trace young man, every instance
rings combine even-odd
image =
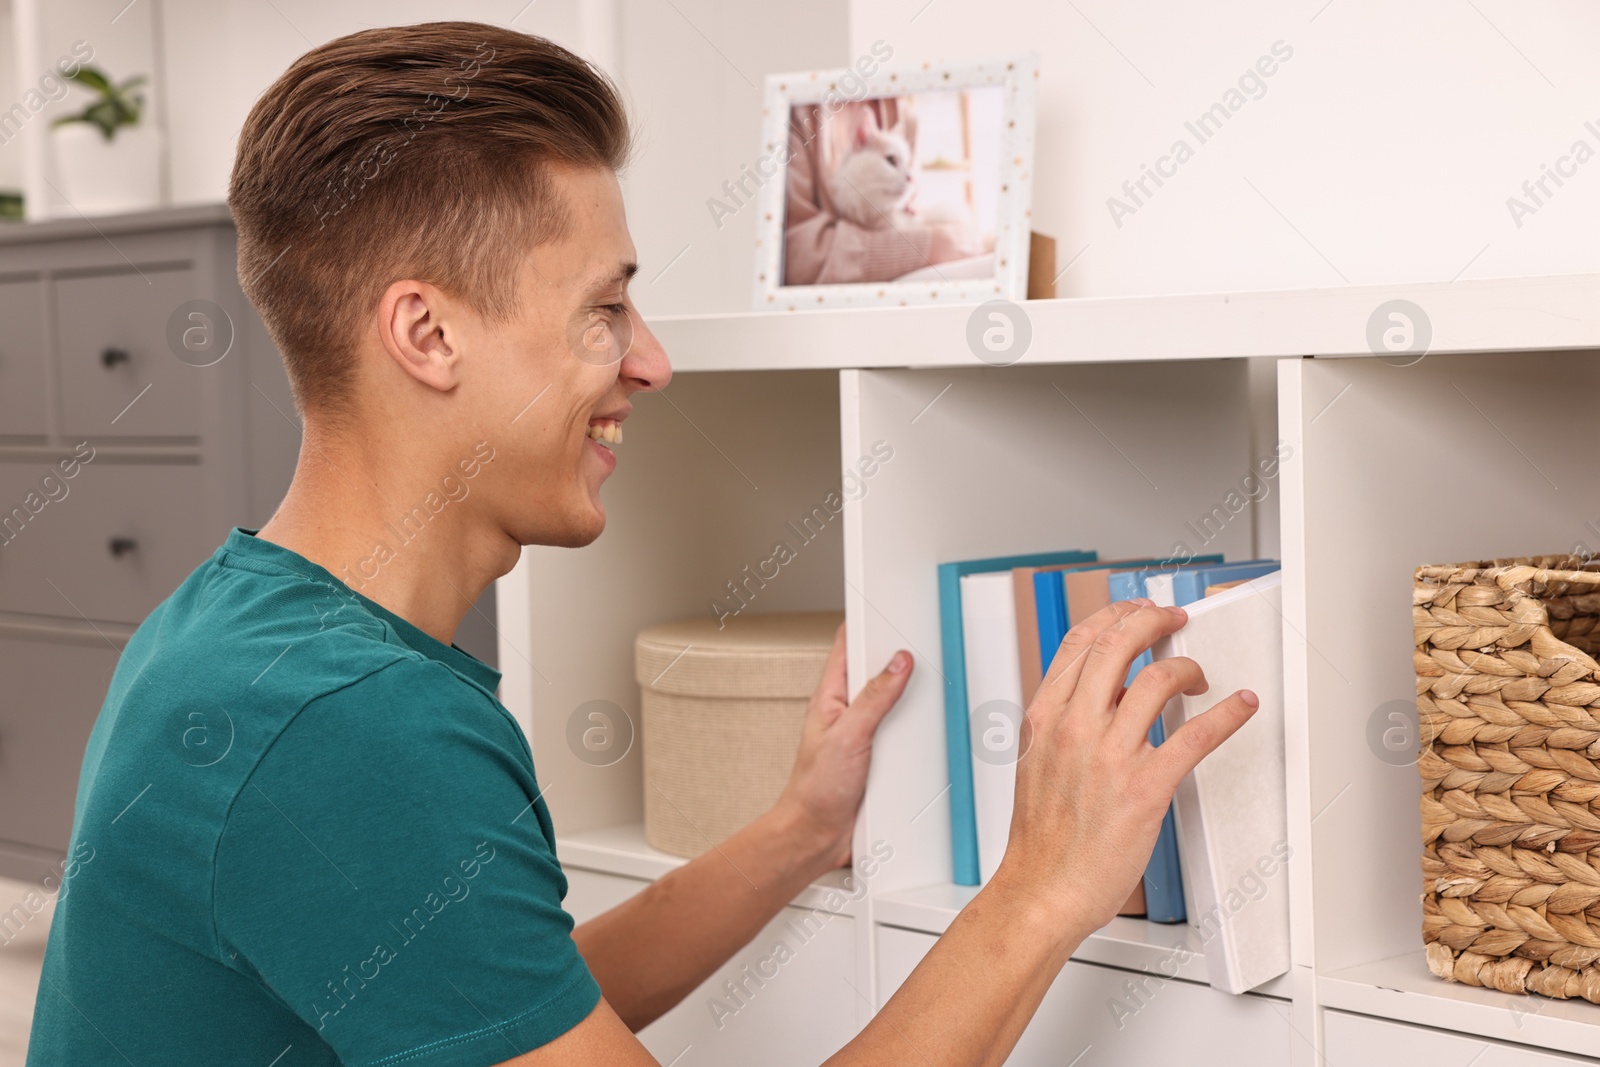
[[[259,533],[239,530],[142,625],[127,647],[86,753],[72,843],[81,861],[60,896],[42,979],[28,1063],[41,1067],[106,1063],[456,1067],[653,1064],[633,1034],[708,977],[811,879],[846,862],[876,727],[904,689],[912,661],[903,650],[850,701],[840,638],[809,712],[793,778],[770,814],[611,912],[573,929],[550,821],[524,737],[493,695],[498,675],[449,644],[469,604],[531,544],[584,546],[603,531],[600,487],[617,461],[604,442],[628,416],[632,394],[664,388],[671,368],[626,295],[635,264],[616,175],[628,148],[627,120],[612,85],[580,59],[546,41],[483,25],[448,23],[360,32],[307,53],[257,103],[241,134],[229,198],[239,229],[240,277],[284,355],[305,425],[300,461],[287,498]],[[831,1063],[999,1064],[1075,946],[1126,900],[1179,778],[1250,716],[1254,697],[1236,693],[1153,750],[1144,733],[1169,696],[1205,686],[1194,662],[1164,661],[1121,688],[1134,655],[1183,623],[1181,611],[1119,603],[1072,629],[1029,713],[1032,746],[1019,765],[1015,825],[1006,862],[877,1017]],[[425,507],[426,536],[386,550],[384,524]],[[441,471],[473,478],[471,495],[440,503]]]

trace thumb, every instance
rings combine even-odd
[[[914,657],[905,650],[899,650],[891,658],[885,669],[868,681],[849,706],[850,714],[866,731],[869,736],[875,732],[879,724],[902,695],[910,677]]]

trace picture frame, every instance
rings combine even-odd
[[[1035,52],[971,61],[891,65],[892,49],[880,41],[852,67],[770,76],[766,79],[761,159],[723,189],[737,200],[739,191],[754,192],[759,205],[753,295],[758,311],[1022,300],[1027,296],[1039,63]]]

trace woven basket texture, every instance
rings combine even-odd
[[[821,679],[842,613],[816,612],[728,617],[722,627],[708,617],[641,630],[636,641],[636,676],[641,688],[645,835],[651,846],[681,856],[699,855],[754,820],[776,802],[793,767],[809,699]]]
[[[1415,661],[1421,744],[1424,939],[1429,967],[1440,978],[1509,992],[1600,1001],[1600,661],[1600,563],[1571,556],[1545,556],[1423,567],[1414,572]]]

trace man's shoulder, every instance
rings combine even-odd
[[[97,728],[108,762],[161,748],[191,766],[222,758],[223,746],[241,772],[262,758],[310,708],[320,712],[298,730],[354,724],[406,736],[425,729],[450,705],[466,711],[475,707],[502,717],[492,695],[406,644],[393,626],[338,583],[273,568],[233,564],[220,552],[179,587],[136,631],[119,663]]]
[[[125,681],[134,696],[139,690],[163,700],[179,696],[197,680],[212,699],[247,704],[270,702],[279,705],[298,696],[303,702],[353,683],[401,660],[421,658],[356,596],[338,584],[268,567],[243,565],[220,552],[186,580],[140,627],[129,644],[112,691]]]

